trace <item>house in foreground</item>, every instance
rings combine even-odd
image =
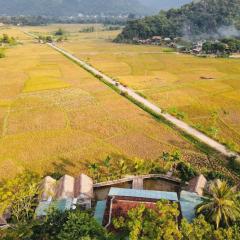
[[[45,177],[42,183],[42,193],[39,198],[39,204],[36,210],[36,217],[41,217],[46,216],[50,208],[54,208],[59,210],[64,211],[76,208],[77,205],[82,208],[87,209],[91,208],[91,204],[93,197],[93,180],[86,175],[82,174],[80,176],[74,177],[68,175],[64,175],[61,179],[57,181],[49,176]]]
[[[107,182],[93,184],[93,180],[89,177],[83,174],[76,177],[65,175],[60,179],[58,181],[50,177],[45,177],[42,183],[42,193],[39,197],[39,204],[36,210],[36,217],[43,217],[47,215],[49,209],[54,208],[63,211],[74,209],[77,207],[84,209],[92,208],[92,202],[96,202],[95,212],[94,216],[99,223],[107,228],[112,228],[112,220],[121,216],[126,217],[129,211],[143,203],[146,207],[154,209],[158,201],[163,200],[167,200],[171,203],[177,203],[180,213],[179,220],[183,217],[191,221],[195,218],[195,207],[202,202],[202,197],[204,189],[207,185],[207,181],[203,175],[194,178],[187,184],[182,185],[180,180],[166,175],[157,175],[129,176],[125,178]],[[104,193],[104,197],[101,196],[97,193]]]
[[[122,217],[127,217],[128,211],[135,208],[141,204],[144,204],[146,207],[154,209],[158,201],[163,200],[167,200],[171,203],[177,203],[179,207],[180,215],[178,219],[185,218],[191,223],[195,217],[195,210],[196,206],[202,202],[203,198],[203,191],[207,184],[207,181],[203,175],[194,178],[189,182],[188,186],[183,189],[179,192],[161,191],[157,191],[138,189],[128,189],[112,187],[110,190],[106,199],[102,201],[98,201],[96,207],[94,216],[99,223],[107,228],[112,228],[112,219]]]
[[[160,200],[163,199],[167,200],[171,202],[178,202],[178,198],[177,193],[173,192],[154,191],[148,190],[131,189],[115,188],[111,188],[109,192],[108,197],[106,200],[98,202],[96,207],[95,216],[98,222],[107,228],[111,227],[113,219],[121,216],[126,217],[129,210],[135,208],[141,204],[144,204],[146,207],[154,209],[156,207],[156,203]]]

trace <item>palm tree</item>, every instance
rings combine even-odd
[[[111,162],[112,158],[109,156],[107,156],[107,158],[103,160],[103,169],[101,170],[104,170],[104,174],[107,181],[111,180],[113,175],[114,175],[113,172],[111,168],[112,168],[112,164]]]
[[[124,160],[122,158],[119,162],[119,176],[122,177],[126,174],[128,166],[127,168],[127,166]]]
[[[108,156],[107,157],[104,161],[103,159],[103,164],[105,168],[106,166],[107,170],[111,165],[111,158],[112,157]]]
[[[231,187],[224,181],[216,180],[210,185],[209,189],[206,193],[206,197],[201,204],[197,206],[196,211],[197,214],[203,214],[208,221],[214,224],[218,228],[221,226],[228,226],[232,223],[236,221],[240,216],[240,206],[239,202],[240,192],[238,192],[236,187]]]

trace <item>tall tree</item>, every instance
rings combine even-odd
[[[93,217],[89,214],[84,212],[78,211],[74,212],[70,212],[68,215],[68,218],[64,225],[63,224],[62,230],[58,236],[58,240],[69,240],[79,239],[105,240],[110,239],[110,236],[103,227],[99,225]]]
[[[209,222],[213,223],[218,229],[220,226],[227,227],[234,223],[240,216],[240,204],[239,202],[240,192],[238,192],[236,187],[230,187],[226,181],[215,180],[209,187],[209,189],[206,194],[206,198],[204,198],[202,204],[198,205],[196,210],[197,214],[203,214]]]
[[[16,222],[23,222],[29,220],[34,212],[34,208],[36,204],[36,197],[39,192],[39,179],[37,175],[33,173],[29,172],[25,172],[20,174],[14,178],[6,181],[1,184],[0,189],[0,215],[2,215],[6,210],[10,211],[13,217]]]

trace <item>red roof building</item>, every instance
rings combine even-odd
[[[143,204],[148,208],[154,209],[156,207],[156,203],[161,199],[168,200],[171,202],[178,202],[178,198],[177,193],[171,192],[152,191],[146,190],[127,189],[115,188],[111,188],[106,202],[106,206],[104,210],[102,222],[103,226],[107,228],[112,228],[112,220],[121,216],[123,217],[127,217],[128,212],[132,209],[137,207],[142,204]]]

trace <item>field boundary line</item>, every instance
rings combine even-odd
[[[134,90],[122,85],[122,84],[110,77],[104,74],[89,64],[69,52],[68,51],[57,46],[53,43],[47,43],[48,46],[60,53],[77,64],[100,80],[120,94],[150,114],[158,119],[168,123],[172,127],[176,128],[185,134],[185,136],[189,136],[189,138],[193,138],[195,142],[197,141],[211,148],[225,156],[230,158],[235,157],[240,161],[240,156],[238,153],[231,151],[224,145],[213,139],[202,132],[192,127],[188,124],[183,121],[176,118],[168,113],[166,113],[156,105],[152,103],[135,92]],[[26,34],[38,40],[38,37],[32,33],[24,32]]]
[[[11,106],[9,106],[7,110],[6,114],[4,118],[2,128],[2,132],[1,136],[3,137],[7,134],[8,128],[8,121],[10,114],[11,110]]]

